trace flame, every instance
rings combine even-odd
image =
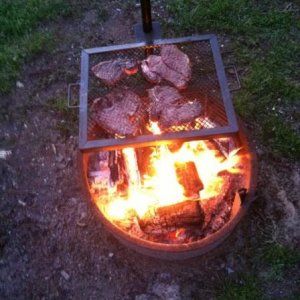
[[[151,155],[150,163],[154,170],[153,174],[140,178],[135,151],[133,148],[127,148],[122,150],[129,178],[128,189],[126,197],[121,198],[115,190],[111,189],[105,208],[105,214],[109,220],[118,220],[125,219],[129,212],[134,210],[141,219],[146,214],[153,213],[157,207],[165,206],[181,202],[187,199],[184,193],[184,188],[178,181],[175,167],[175,163],[194,162],[199,176],[205,188],[200,191],[198,200],[204,201],[217,195],[220,191],[224,183],[224,178],[218,175],[220,172],[225,171],[232,173],[236,173],[241,171],[238,165],[240,160],[238,153],[240,149],[235,149],[226,157],[210,145],[208,141],[193,141],[183,143],[182,147],[176,152],[171,152],[166,145],[157,146]],[[148,128],[155,134],[161,134],[161,132],[156,122],[151,122]],[[97,203],[100,209],[101,198]]]
[[[157,122],[150,121],[148,127],[148,128],[152,133],[156,135],[161,134],[161,131],[159,127]]]

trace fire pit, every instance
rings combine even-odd
[[[139,191],[135,189],[134,180],[132,189],[124,194],[109,187],[109,174],[111,159],[115,155],[115,151],[87,152],[82,152],[82,168],[86,187],[99,212],[100,219],[107,229],[125,245],[143,254],[169,260],[185,259],[203,254],[220,244],[232,231],[245,214],[253,199],[256,183],[256,173],[255,160],[245,133],[240,123],[240,130],[236,136],[218,140],[184,143],[181,152],[194,147],[205,148],[202,163],[207,159],[212,159],[211,163],[215,168],[211,172],[219,175],[210,177],[213,181],[207,191],[201,189],[199,199],[194,195],[182,196],[182,201],[178,198],[167,198],[171,194],[175,194],[180,184],[178,179],[176,186],[169,186],[167,181],[172,181],[171,175],[181,173],[173,169],[173,174],[167,174],[165,180],[154,187],[163,187],[159,194],[155,196],[155,191],[149,191],[144,185]],[[145,148],[128,148],[118,151],[130,160],[130,156],[142,154],[149,157],[149,152],[153,152],[153,147]],[[227,142],[233,143],[239,149],[237,153],[233,152],[227,159],[217,150],[219,141],[223,144]],[[155,151],[161,151],[169,156],[169,148],[172,149],[171,143],[167,146],[154,146]],[[199,189],[199,182],[197,177],[191,181],[187,179],[186,186],[192,184],[192,190]],[[167,200],[161,206],[157,206],[157,198]],[[129,167],[128,173],[137,165],[128,161]],[[174,157],[164,163],[172,165]],[[194,175],[194,168],[190,168],[190,175]],[[170,171],[163,166],[162,173]]]
[[[123,243],[141,253],[165,259],[184,259],[205,253],[222,242],[230,233],[245,213],[253,199],[255,183],[255,158],[241,124],[237,123],[232,104],[216,36],[206,35],[166,40],[159,39],[124,45],[86,49],[82,51],[80,94],[80,147],[82,154],[82,170],[86,188],[99,211],[99,218],[106,228]],[[144,26],[144,31],[149,31],[149,23]]]

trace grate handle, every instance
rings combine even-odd
[[[68,84],[67,99],[67,104],[68,108],[77,108],[81,106],[78,103],[77,105],[71,104],[71,101],[73,93],[72,91],[76,85],[77,86],[80,87],[80,83],[70,83],[72,84]],[[77,102],[79,103],[79,99]]]
[[[229,89],[231,92],[236,91],[240,89],[241,89],[241,83],[237,70],[235,65],[227,65],[229,66],[225,66],[225,70],[228,69],[233,69],[235,77],[236,77],[237,86],[234,88]]]

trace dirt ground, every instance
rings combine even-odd
[[[255,141],[259,165],[259,175],[256,201],[249,213],[230,237],[219,247],[206,255],[182,262],[166,262],[143,256],[132,251],[122,245],[106,231],[99,221],[96,209],[89,201],[83,188],[78,160],[78,123],[63,134],[61,128],[69,126],[64,115],[49,105],[51,99],[66,98],[67,83],[79,81],[80,59],[80,49],[98,46],[134,42],[132,27],[140,18],[138,5],[129,6],[119,1],[100,1],[109,13],[105,21],[100,21],[96,8],[84,7],[81,14],[46,26],[53,31],[60,42],[50,54],[42,54],[26,65],[19,80],[23,83],[24,87],[15,88],[10,95],[1,98],[1,105],[6,106],[6,114],[2,118],[0,132],[5,144],[4,149],[13,151],[7,158],[0,160],[1,184],[0,220],[0,299],[134,299],[138,300],[157,299],[215,299],[216,286],[226,278],[253,272],[253,257],[258,241],[258,233],[264,230],[264,221],[268,219],[272,225],[271,238],[293,247],[299,247],[300,235],[300,164],[271,155],[262,145]],[[264,286],[270,298],[285,299],[297,293],[300,270],[294,268],[282,281]],[[164,8],[157,4],[154,9],[156,20],[165,14]],[[267,270],[255,269],[258,277]],[[250,131],[256,124],[246,124]]]

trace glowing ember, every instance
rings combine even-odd
[[[179,182],[176,171],[175,164],[193,162],[204,187],[200,192],[198,196],[191,200],[204,201],[217,195],[222,189],[224,182],[224,178],[218,174],[223,171],[231,173],[236,173],[241,170],[237,167],[241,158],[237,154],[240,149],[235,149],[226,157],[212,145],[210,141],[195,141],[191,142],[185,142],[177,152],[171,152],[167,145],[156,146],[150,157],[150,161],[152,173],[144,176],[140,178],[136,154],[134,148],[121,149],[127,171],[129,180],[126,195],[122,195],[114,188],[108,188],[108,194],[98,196],[96,200],[98,206],[103,212],[109,220],[127,220],[133,211],[141,218],[147,214],[154,215],[156,208],[175,204],[187,200],[184,188]],[[155,134],[161,134],[160,130],[156,123],[152,122],[148,128]]]

